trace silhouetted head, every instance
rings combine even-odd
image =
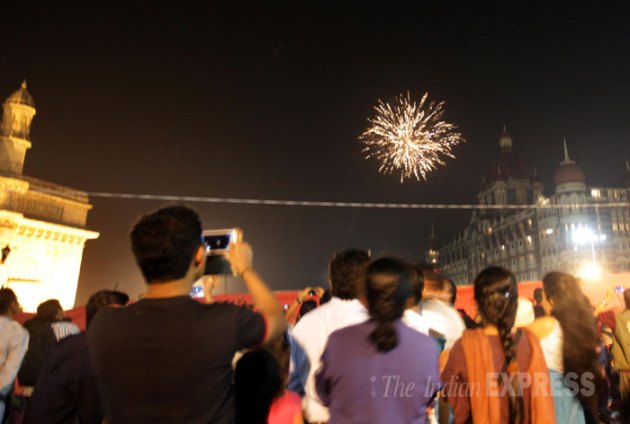
[[[55,299],[49,299],[39,304],[37,308],[37,317],[44,321],[51,322],[63,318],[63,309],[60,304],[59,300]]]
[[[364,251],[355,249],[351,249],[338,253],[334,254],[329,263],[329,277],[331,285],[331,292],[333,296],[346,300],[350,300],[358,297],[363,291],[363,287],[365,279],[365,272],[370,260],[369,254]]]
[[[202,226],[199,216],[195,210],[185,206],[177,205],[162,208],[142,217],[134,226],[130,234],[133,253],[147,284],[155,284],[164,283],[183,278],[187,274],[195,256],[202,247]]]
[[[443,277],[444,290],[445,296],[448,299],[447,302],[454,306],[456,302],[457,296],[457,287],[454,282],[450,279],[446,277]]]
[[[309,300],[305,300],[301,305],[299,310],[297,319],[296,323],[305,315],[309,312],[317,308],[318,306],[317,302],[315,300],[311,299]]]
[[[86,313],[86,328],[89,328],[91,321],[98,312],[108,306],[123,306],[127,304],[129,300],[129,296],[123,292],[108,290],[103,290],[95,293],[90,297],[85,307]]]
[[[18,313],[20,309],[19,304],[17,297],[13,291],[9,288],[0,288],[0,315],[14,315]]]
[[[246,352],[237,362],[234,374],[236,424],[267,424],[268,417],[271,405],[274,399],[282,393],[283,387],[283,381],[278,363],[272,354],[265,349],[257,349]]]
[[[409,299],[407,303],[407,307],[415,307],[422,301],[424,288],[424,279],[422,271],[416,268],[414,270],[414,277],[410,280],[411,288],[411,294]]]

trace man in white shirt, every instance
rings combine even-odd
[[[445,349],[449,349],[462,334],[466,328],[464,322],[459,313],[450,302],[452,294],[449,286],[447,287],[443,277],[429,270],[423,270],[424,281],[423,300],[420,305],[420,314],[424,317],[430,328],[433,332],[438,334],[445,339]]]
[[[13,320],[13,316],[21,310],[15,293],[11,289],[3,288],[0,291],[0,422],[2,422],[4,417],[7,402],[12,390],[13,384],[28,346],[29,334],[21,325]]]
[[[303,407],[306,418],[312,424],[328,422],[329,418],[328,409],[322,404],[315,391],[314,376],[316,371],[321,365],[320,359],[330,334],[339,329],[364,322],[369,318],[367,308],[357,299],[363,296],[364,290],[365,273],[370,260],[369,255],[364,251],[352,249],[334,255],[331,259],[329,265],[329,282],[331,287],[332,299],[327,303],[305,315],[293,329],[291,333],[291,367],[289,389],[304,394]]]

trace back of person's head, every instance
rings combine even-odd
[[[505,357],[505,361],[508,365],[507,372],[511,373],[515,372],[516,362],[516,348],[512,334],[512,329],[515,323],[518,301],[518,293],[516,277],[509,271],[501,267],[493,266],[485,269],[476,277],[474,284],[474,295],[483,324],[491,324],[497,327]],[[516,395],[521,392],[518,383],[518,378],[509,378],[513,390],[507,390],[509,397],[510,422],[520,422],[523,416],[523,409],[522,398]]]
[[[425,266],[421,268],[423,277],[424,286],[423,293],[423,297],[430,299],[437,299],[444,300],[445,284],[444,278],[437,273],[431,268]]]
[[[0,315],[5,315],[9,313],[12,309],[14,305],[18,302],[17,297],[13,291],[9,288],[0,288]]]
[[[326,303],[331,300],[332,296],[330,289],[326,289],[322,295],[320,299],[320,306]]]
[[[265,349],[255,349],[247,352],[238,360],[234,374],[236,424],[267,424],[269,412],[274,399],[282,393],[283,387],[283,382],[277,362],[273,355]]]
[[[625,306],[628,309],[630,309],[630,289],[625,289],[623,293],[624,300]]]
[[[44,321],[51,322],[61,318],[63,314],[63,309],[58,299],[49,299],[39,304],[37,308],[37,317]]]
[[[125,306],[129,301],[129,296],[122,292],[110,290],[103,290],[95,293],[90,297],[85,307],[86,313],[86,328],[89,328],[91,322],[96,314],[105,307],[112,306]]]
[[[410,264],[395,258],[381,258],[371,263],[367,269],[366,292],[369,314],[378,326],[370,335],[370,339],[380,352],[389,352],[398,345],[398,337],[394,323],[402,317],[408,299],[412,293],[412,281],[416,276],[416,271]]]
[[[535,301],[537,305],[543,302],[543,289],[541,288],[536,288],[533,293],[533,296]]]
[[[370,260],[369,254],[364,251],[356,249],[351,249],[338,253],[334,254],[329,263],[329,276],[331,284],[331,292],[333,296],[346,300],[350,300],[358,297],[363,290],[363,285],[365,281],[365,272]]]
[[[581,289],[578,280],[571,275],[558,272],[547,273],[543,278],[543,286],[544,292],[552,307],[552,314],[557,319],[561,326],[563,334],[563,357],[564,373],[574,373],[580,377],[574,382],[580,387],[576,395],[586,408],[590,408],[593,413],[597,413],[597,393],[587,396],[589,387],[584,385],[584,376],[590,376],[589,386],[595,383],[595,387],[600,387],[600,368],[596,353],[599,341],[599,336],[595,319],[592,313],[592,307],[588,299]]]
[[[411,292],[410,299],[408,302],[408,306],[410,305],[413,307],[417,306],[422,300],[423,293],[424,287],[424,279],[422,271],[417,268],[414,268],[413,277],[410,282],[411,286]]]
[[[313,299],[308,299],[310,300],[305,300],[301,305],[298,314],[296,323],[305,315],[309,312],[317,308],[318,306],[318,302]]]
[[[175,205],[162,208],[140,218],[133,228],[130,235],[133,253],[146,282],[150,284],[167,282],[183,278],[187,273],[196,251],[202,245],[202,225],[198,213],[191,208],[181,205]]]
[[[444,288],[445,294],[446,294],[448,299],[447,300],[450,304],[454,306],[456,302],[457,296],[457,287],[454,282],[450,279],[446,277],[442,277],[443,281]]]

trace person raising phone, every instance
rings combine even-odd
[[[259,345],[282,334],[287,326],[281,306],[263,281],[252,267],[252,248],[247,244],[239,241],[230,247],[227,257],[234,272],[244,280],[258,312],[236,305],[216,303],[206,305],[193,300],[189,295],[192,285],[203,275],[205,260],[201,222],[197,212],[185,206],[169,206],[142,217],[134,226],[131,233],[132,250],[147,285],[147,292],[143,299],[127,307],[103,310],[95,317],[88,334],[90,351],[101,390],[108,422],[212,423],[232,423],[234,416],[231,361],[236,351]]]

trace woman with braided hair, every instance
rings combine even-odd
[[[488,267],[478,275],[474,283],[474,294],[482,324],[481,328],[466,330],[450,351],[448,360],[442,373],[443,393],[454,410],[454,423],[555,423],[553,401],[549,384],[548,371],[538,340],[533,333],[525,329],[517,330],[513,328],[516,315],[518,293],[516,279],[512,273],[500,267]]]
[[[330,411],[329,424],[350,423],[361,423],[414,424],[426,422],[426,410],[440,386],[437,368],[438,360],[438,349],[433,339],[405,325],[401,320],[407,301],[412,295],[411,285],[417,274],[413,266],[394,258],[382,258],[371,263],[368,269],[365,290],[370,318],[367,322],[339,330],[331,334],[321,359],[322,365],[316,375],[316,386],[318,395]]]

